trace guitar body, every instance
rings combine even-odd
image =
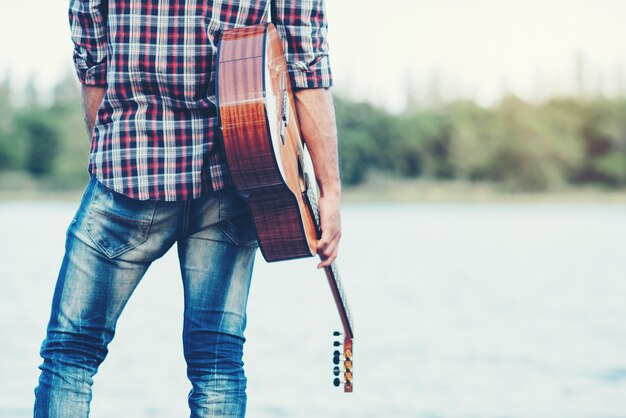
[[[255,222],[261,251],[267,262],[314,256],[316,252],[318,233],[316,223],[305,199],[307,176],[303,162],[305,150],[301,139],[286,61],[278,34],[273,25],[258,25],[224,32],[219,45],[217,82],[219,116],[223,135],[223,145],[229,168],[236,189],[246,198]]]
[[[256,225],[260,250],[268,262],[315,256],[320,229],[317,185],[311,160],[300,134],[295,104],[283,48],[275,27],[271,23],[234,29],[224,32],[218,47],[217,60],[217,97],[224,151],[235,188],[246,199]],[[333,355],[335,386],[343,383],[345,392],[353,392],[352,360],[353,344],[353,329],[349,311],[334,261],[325,271],[344,329],[344,343],[336,342],[335,347],[343,346],[343,352],[336,350]]]

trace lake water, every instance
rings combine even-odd
[[[315,271],[313,259],[268,265],[259,256],[251,292],[245,361],[249,384],[249,417],[356,417],[605,418],[626,417],[626,205],[467,204],[345,205],[343,243],[339,265],[355,321],[355,392],[347,395],[332,386],[332,331],[340,326],[323,272]],[[65,230],[76,204],[41,202],[0,202],[0,417],[30,417],[39,364],[38,349],[44,335],[55,278],[62,255]],[[186,398],[188,390],[181,346],[182,292],[175,253],[171,252],[153,265],[123,314],[108,357],[95,380],[92,418],[188,417]]]

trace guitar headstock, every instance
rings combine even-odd
[[[334,366],[333,373],[335,377],[333,384],[338,388],[342,383],[344,386],[344,392],[353,392],[353,361],[352,340],[349,335],[345,335],[343,344],[339,341],[334,342],[334,347],[339,347],[343,346],[343,353],[338,349],[335,350],[333,356],[333,362]],[[336,331],[332,334],[336,337],[341,336],[340,332]]]

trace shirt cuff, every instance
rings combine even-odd
[[[288,67],[294,89],[321,88],[330,88],[332,85],[332,74],[328,55],[321,55],[309,63],[302,61],[296,61],[288,64]]]
[[[87,58],[86,60],[80,52],[75,50],[74,57],[74,62],[77,75],[81,84],[89,86],[106,86],[107,84],[106,80],[107,68],[106,61],[92,65]]]

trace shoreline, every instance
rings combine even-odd
[[[346,202],[373,202],[414,203],[626,203],[626,189],[610,190],[594,187],[570,187],[540,192],[529,192],[504,190],[502,185],[487,183],[473,183],[456,181],[444,182],[438,182],[419,180],[377,180],[358,186],[344,189],[343,197]]]
[[[608,190],[595,187],[573,187],[543,192],[519,192],[503,190],[501,185],[485,183],[451,182],[438,182],[419,180],[383,180],[379,179],[354,187],[344,187],[342,198],[342,203],[616,203],[621,204],[626,203],[626,189],[614,190]],[[66,202],[79,201],[82,195],[83,189],[65,190],[42,190],[38,188],[30,188],[19,190],[0,190],[0,202],[19,201],[57,201]]]

